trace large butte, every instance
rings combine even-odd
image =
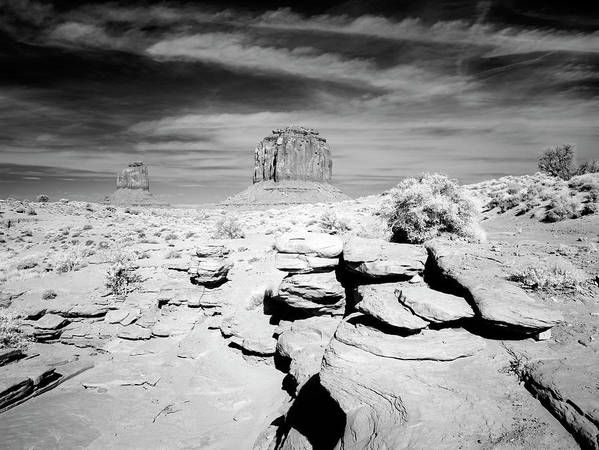
[[[331,149],[325,138],[321,137],[317,130],[296,126],[292,126],[281,129],[274,129],[271,136],[267,136],[258,143],[254,153],[253,185],[236,195],[227,199],[223,204],[232,205],[283,205],[307,203],[332,202],[347,200],[350,198],[330,183],[332,179],[332,166]]]

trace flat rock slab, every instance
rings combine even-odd
[[[128,316],[129,312],[128,310],[118,309],[120,310],[112,310],[108,312],[107,313],[104,318],[104,319],[107,323],[114,324],[120,323],[123,320]]]
[[[308,232],[297,234],[285,234],[278,238],[275,243],[276,250],[281,253],[294,253],[299,254],[312,255],[323,258],[336,258],[343,252],[343,241],[337,236],[330,235],[325,233],[314,233]]]
[[[400,328],[411,330],[420,330],[428,326],[429,322],[416,315],[408,308],[399,302],[398,296],[401,283],[384,283],[386,284],[365,285],[358,288],[360,300],[356,305],[357,310],[385,324]]]
[[[386,333],[374,327],[360,323],[361,315],[356,314],[351,316],[340,324],[335,334],[335,339],[346,344],[379,356],[404,360],[419,360],[450,361],[474,355],[486,347],[483,339],[461,329],[424,330],[420,333],[406,336]]]
[[[142,327],[138,325],[131,325],[118,332],[117,336],[120,338],[130,340],[146,340],[151,338],[152,334],[150,330],[146,328]]]
[[[474,317],[474,312],[470,306],[464,298],[448,294],[433,290],[425,286],[414,286],[402,284],[397,287],[396,292],[400,302],[411,310],[415,314],[424,319],[434,323],[444,323],[451,322],[462,319]]]
[[[64,326],[69,323],[69,320],[61,316],[55,314],[46,314],[35,322],[33,324],[34,328],[41,330],[55,330],[60,328]]]
[[[459,247],[446,244],[440,241],[433,241],[426,245],[431,255],[431,269],[439,284],[444,284],[447,288],[460,292],[475,306],[477,314],[484,319],[498,326],[512,328],[518,330],[541,331],[552,327],[564,319],[561,313],[535,301],[521,288],[505,279],[499,262],[495,262],[492,258],[484,258],[486,263],[477,270],[473,270],[471,266],[472,260],[482,258],[476,253],[482,253],[478,247],[470,246],[463,244]]]
[[[588,353],[562,359],[539,361],[534,361],[525,368],[528,376],[527,386],[552,413],[561,420],[576,438],[583,448],[599,449],[599,367],[596,353],[589,351]]]
[[[275,257],[275,267],[280,270],[292,273],[306,273],[335,270],[339,263],[339,258],[324,258],[316,256],[290,253],[277,253]]]
[[[377,239],[370,239],[358,237],[352,237],[344,244],[343,257],[347,270],[367,278],[379,279],[384,278],[412,277],[423,273],[428,254],[423,246],[417,245],[392,243]]]

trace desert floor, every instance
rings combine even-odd
[[[194,448],[223,449],[265,448],[294,399],[284,383],[286,375],[269,349],[276,343],[272,336],[280,324],[272,320],[262,302],[266,294],[280,283],[284,274],[274,267],[274,237],[286,232],[322,231],[322,216],[333,212],[346,226],[342,234],[381,237],[384,227],[374,212],[381,198],[371,197],[329,205],[319,204],[253,211],[239,209],[109,208],[105,205],[74,202],[30,203],[37,215],[17,212],[20,201],[0,201],[2,213],[0,303],[4,311],[13,315],[32,338],[22,358],[0,367],[0,392],[26,379],[46,376],[66,378],[54,388],[0,414],[0,436],[2,448]],[[511,349],[533,360],[539,358],[550,362],[553,383],[592,422],[599,411],[599,371],[597,353],[599,349],[599,218],[597,214],[551,224],[512,214],[488,213],[481,223],[489,238],[486,244],[467,244],[456,240],[448,245],[467,246],[474,255],[469,262],[471,271],[500,270],[506,275],[519,268],[532,265],[565,264],[584,281],[569,290],[530,290],[529,295],[563,313],[564,321],[552,329],[550,340],[491,338],[475,367],[455,365],[455,384],[465,388],[454,410],[460,424],[483,408],[488,413],[486,429],[450,429],[452,422],[446,422],[447,448],[575,448],[578,444],[553,409],[533,396],[510,367]],[[208,242],[226,246],[233,266],[212,302],[202,302],[202,287],[191,284],[187,269],[197,246]],[[128,254],[141,280],[124,299],[112,295],[105,286],[106,273],[116,254]],[[235,217],[245,237],[234,239],[214,235],[217,222],[224,217]],[[38,327],[38,321],[57,319],[63,323]]]

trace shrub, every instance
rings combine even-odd
[[[578,168],[576,173],[578,174],[576,175],[581,175],[591,173],[599,173],[599,160],[590,160],[592,161],[587,161],[582,163]]]
[[[111,259],[111,263],[108,268],[106,274],[106,280],[105,284],[112,294],[119,297],[124,297],[133,290],[135,285],[141,281],[141,277],[135,273],[135,269],[132,265],[131,256],[124,253],[116,253]]]
[[[538,166],[539,170],[552,176],[558,177],[568,181],[575,172],[574,166],[575,158],[575,152],[574,147],[570,144],[565,144],[560,146],[556,146],[545,150],[538,160]]]
[[[557,222],[569,218],[576,218],[581,216],[581,204],[577,199],[565,194],[562,194],[550,202],[545,213],[543,220],[546,222]]]
[[[166,259],[177,259],[181,258],[181,254],[176,250],[170,250],[165,256]]]
[[[15,316],[0,311],[0,349],[5,348],[12,348],[25,349],[29,342],[29,338],[21,329],[15,321]]]
[[[44,300],[51,300],[56,298],[57,297],[57,293],[53,290],[51,289],[47,289],[42,293],[41,298]]]
[[[345,233],[351,229],[344,219],[338,217],[334,211],[328,211],[323,214],[319,219],[319,224],[321,229],[325,232],[331,234],[341,234]]]
[[[421,243],[442,233],[451,233],[459,236],[480,239],[482,231],[476,221],[477,213],[475,203],[467,191],[445,175],[435,174],[425,174],[418,178],[409,178],[404,180],[389,192],[390,201],[384,205],[380,213],[386,220],[391,231],[393,240],[399,242]]]
[[[574,273],[566,268],[555,265],[549,268],[530,266],[520,271],[514,273],[508,277],[509,280],[518,282],[528,289],[537,290],[571,290],[576,288],[580,282]]]
[[[93,250],[87,247],[81,246],[64,253],[55,254],[50,261],[49,266],[50,270],[60,273],[64,273],[78,270],[85,266],[84,258],[93,254]]]
[[[36,201],[41,203],[45,203],[49,202],[49,196],[44,194],[41,194],[37,196]]]
[[[228,216],[220,218],[216,221],[213,236],[216,239],[237,239],[244,238],[245,235],[241,227],[237,218],[233,216]]]

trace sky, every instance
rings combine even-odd
[[[33,198],[38,194],[98,201],[115,190],[116,172],[132,161],[143,160],[149,167],[151,192],[170,203],[196,204],[219,201],[244,189],[252,183],[254,147],[275,128],[293,124],[316,128],[330,142],[333,158],[333,183],[353,197],[387,190],[404,177],[438,171],[468,183],[510,174],[535,173],[537,156],[548,146],[575,143],[579,160],[599,159],[599,8],[590,2],[537,0],[444,1],[420,0],[211,2],[121,1],[112,2],[0,0],[0,197]]]

